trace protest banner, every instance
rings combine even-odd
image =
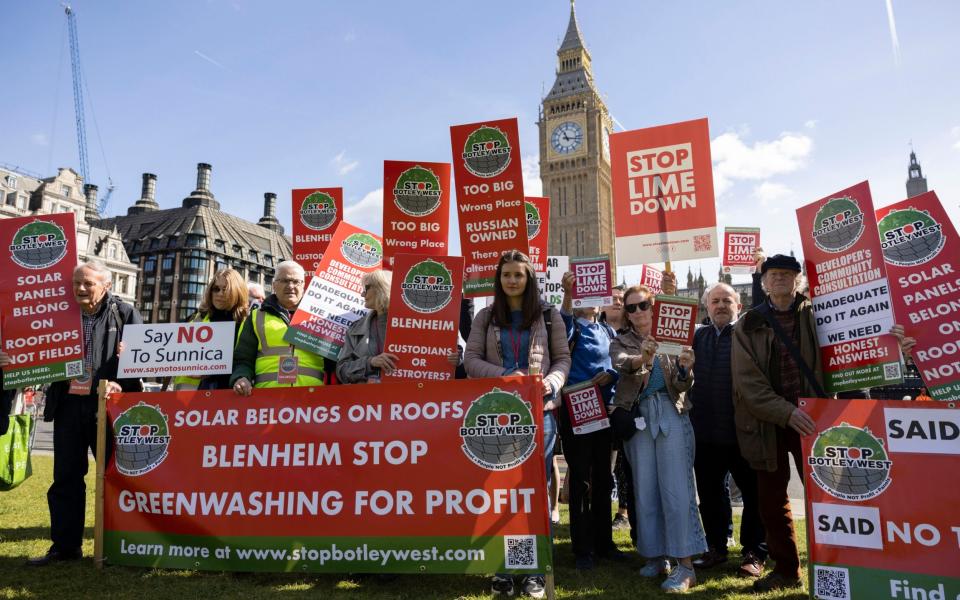
[[[455,367],[448,360],[448,355],[457,352],[464,262],[462,257],[435,257],[399,253],[395,258],[392,282],[391,297],[384,347],[385,351],[397,356],[396,368],[391,374],[381,374],[381,381],[412,380],[446,381],[454,379]],[[379,348],[373,348],[372,355],[380,354]]]
[[[570,267],[575,276],[571,291],[572,307],[577,308],[607,306],[612,304],[612,273],[609,255],[602,255],[594,257],[576,257],[570,259]]]
[[[205,322],[197,321],[187,323],[126,325],[123,330],[124,352],[119,354],[118,377],[123,378],[186,376],[198,377],[231,373],[235,336],[235,325],[234,321],[222,322]]]
[[[0,219],[0,238],[4,250],[0,254],[0,335],[3,352],[10,356],[12,363],[3,368],[3,385],[6,390],[84,376],[84,355],[81,312],[72,292],[72,278],[77,259],[75,215],[71,213]]]
[[[651,290],[654,295],[658,295],[662,294],[662,290],[663,272],[657,268],[647,265],[642,265],[639,279],[641,285],[644,285],[651,289]]]
[[[352,573],[541,573],[553,571],[542,437],[542,382],[538,376],[447,381],[382,383],[374,394],[364,385],[254,390],[253,403],[240,404],[230,390],[207,391],[201,399],[184,392],[113,394],[103,400],[115,447],[98,494],[103,509],[97,520],[104,533],[96,555],[115,565],[204,570]]]
[[[724,231],[724,248],[722,266],[724,274],[751,274],[756,272],[755,252],[760,245],[760,228],[739,228],[727,227]]]
[[[844,598],[850,600],[873,600],[880,598],[944,600],[960,597],[960,552],[956,486],[945,484],[944,477],[960,470],[960,411],[935,403],[910,403],[899,401],[824,399],[801,399],[801,406],[815,421],[817,434],[801,436],[808,538],[810,589],[813,598]]]
[[[612,188],[618,265],[631,265],[678,260],[717,257],[719,252],[716,236],[716,219],[708,122],[706,118],[674,124],[610,134]]]
[[[382,245],[381,238],[362,229],[342,221],[334,233],[329,246],[311,280],[284,336],[284,340],[296,346],[333,360],[337,359],[349,326],[366,314],[363,296],[362,276],[380,268],[382,264]]]
[[[572,429],[575,435],[581,435],[609,428],[610,424],[608,414],[599,387],[591,381],[586,381],[578,384],[567,386],[562,389],[563,402],[566,406]]]
[[[667,295],[658,295],[654,305],[653,329],[652,335],[659,344],[657,351],[669,355],[679,355],[683,348],[691,346],[694,338],[699,301],[691,298]]]
[[[343,219],[343,190],[339,188],[313,188],[292,190],[293,227],[292,252],[292,260],[296,261],[305,269],[308,279],[318,267],[335,231]]]
[[[383,246],[385,268],[392,269],[394,255],[401,253],[436,256],[448,255],[449,206],[450,202],[450,163],[440,163],[396,161],[384,161]]]
[[[464,295],[470,297],[493,296],[496,265],[504,252],[516,249],[528,254],[529,250],[524,225],[526,218],[517,118],[450,127],[453,153],[453,167],[457,188],[457,205],[461,248],[465,261]]]
[[[960,245],[955,228],[934,192],[928,192],[876,211],[882,250],[888,276],[896,293],[892,294],[894,308],[907,335],[917,340],[912,357],[932,397],[938,400],[960,400],[960,364],[957,355],[960,350],[958,341],[960,306]]]
[[[889,331],[895,322],[891,298],[868,181],[865,181],[796,210],[803,248],[809,292],[813,307],[826,391],[832,393],[902,383],[902,360],[898,341]]]
[[[542,300],[547,303],[558,307],[562,304],[564,292],[562,285],[562,278],[565,273],[569,271],[569,258],[565,256],[548,256],[546,262],[546,271],[542,273],[537,273],[538,284]]]
[[[525,197],[526,227],[528,238],[529,256],[535,270],[539,274],[547,270],[549,222],[550,208],[550,199],[545,197]]]

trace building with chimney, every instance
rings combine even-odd
[[[911,149],[910,160],[908,168],[908,178],[906,182],[906,189],[908,197],[913,197],[919,195],[928,191],[927,180],[922,174],[921,166],[917,160],[915,152]]]
[[[0,218],[16,217],[71,212],[76,215],[78,257],[80,261],[97,260],[106,265],[112,272],[112,293],[127,302],[135,303],[138,280],[137,265],[133,264],[127,254],[120,232],[113,225],[101,225],[98,212],[97,185],[84,184],[81,176],[71,168],[60,168],[55,176],[45,178],[16,168],[0,166]]]
[[[145,321],[154,323],[185,321],[196,312],[208,282],[215,271],[229,266],[239,271],[246,280],[262,284],[267,290],[271,290],[275,266],[292,256],[291,241],[276,218],[276,193],[264,194],[264,213],[256,224],[222,211],[211,189],[212,166],[201,162],[197,167],[196,187],[177,208],[161,209],[156,197],[157,175],[149,173],[143,173],[141,197],[128,209],[126,215],[99,220],[98,227],[117,230],[123,237],[127,253],[140,270],[141,276],[136,293],[137,305]]]
[[[610,168],[609,135],[612,129],[612,120],[594,81],[590,54],[585,46],[577,20],[574,6],[572,1],[567,30],[557,52],[556,79],[550,91],[542,101],[537,124],[539,128],[540,172],[544,195],[550,197],[549,254],[566,256],[615,255],[615,236]]]

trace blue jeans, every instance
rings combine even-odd
[[[543,443],[547,481],[547,488],[549,489],[552,483],[553,472],[552,463],[554,456],[554,450],[556,446],[557,434],[557,421],[553,410],[543,412]]]

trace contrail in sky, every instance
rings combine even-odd
[[[210,63],[221,69],[226,69],[223,65],[210,57],[197,50],[193,52],[198,56]]]
[[[893,0],[886,0],[886,8],[890,33],[894,54],[895,63],[898,67],[901,61],[900,56],[900,46],[897,34],[893,6]]]

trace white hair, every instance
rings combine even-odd
[[[82,270],[87,269],[93,271],[99,275],[102,283],[109,284],[112,282],[112,273],[102,262],[95,260],[90,260],[78,264],[72,273],[75,275]]]
[[[287,271],[298,272],[302,275],[305,275],[305,270],[300,264],[295,261],[291,260],[286,260],[281,262],[276,266],[275,273],[278,274],[282,271]]]
[[[797,277],[795,281],[795,292],[798,293],[805,294],[808,290],[808,281],[805,275],[801,272],[797,272]],[[765,273],[761,278],[761,286],[764,292],[768,292],[767,286],[765,284]]]
[[[720,288],[724,288],[733,295],[737,302],[742,304],[740,292],[725,282],[719,281],[706,287],[700,301],[703,306],[708,306],[709,296],[714,289]]]
[[[247,282],[248,293],[253,294],[255,293],[261,296],[265,296],[265,291],[262,285],[258,283],[254,282]]]

